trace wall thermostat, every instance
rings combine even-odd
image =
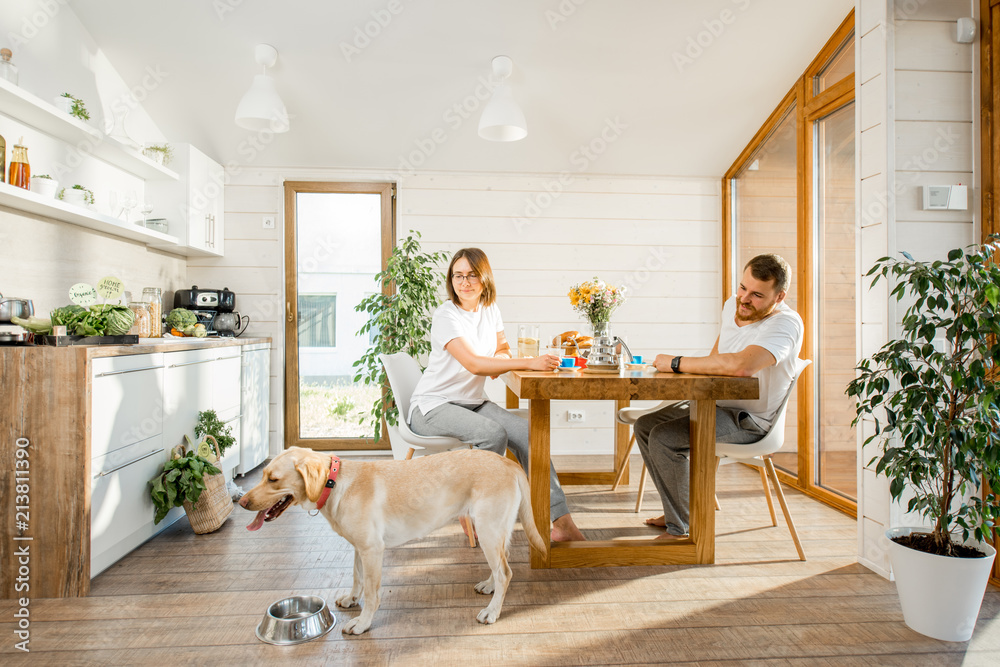
[[[923,186],[923,210],[966,210],[968,206],[968,187],[963,185],[946,185],[936,186]]]

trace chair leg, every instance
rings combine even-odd
[[[767,473],[776,491],[778,499],[791,535],[800,559],[805,562],[806,558],[798,537],[783,494],[772,460],[768,458],[763,461],[767,469]]]
[[[715,504],[715,508],[717,511],[721,511],[721,506],[717,494],[714,496]],[[720,467],[721,463],[721,457],[717,457],[717,462],[715,472],[717,478],[718,471]]]
[[[759,471],[764,492],[768,505],[773,527],[778,525],[772,497],[771,495],[766,473],[765,472],[764,467],[759,467]]]
[[[615,491],[620,484],[623,477],[635,443],[635,435],[633,433],[630,439],[628,449],[622,460],[617,462],[617,465],[619,469],[611,490]]]
[[[635,510],[635,514],[641,512],[641,507],[645,485],[647,474],[646,476],[647,469],[644,461],[641,469],[638,493]]]
[[[477,542],[476,533],[470,516],[462,516],[460,519],[460,523],[464,532],[468,538],[470,547],[476,548]]]
[[[405,460],[411,460],[415,452],[415,448],[411,447],[408,452],[405,458]]]

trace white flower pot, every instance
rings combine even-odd
[[[144,149],[143,154],[148,158],[158,164],[162,165],[164,160],[164,153],[160,151]]]
[[[891,538],[905,536],[913,532],[929,532],[926,528],[899,527],[885,531],[889,555],[906,626],[924,635],[944,641],[968,641],[972,636],[997,550],[988,544],[971,542],[966,544],[979,548],[987,554],[981,558],[959,558],[940,556],[908,548],[893,542]]]
[[[72,99],[60,96],[54,98],[53,103],[56,108],[62,111],[67,114],[72,114],[73,101]]]
[[[86,191],[69,188],[64,188],[62,198],[65,203],[83,207],[89,207],[88,203],[86,200]]]
[[[32,177],[30,190],[43,197],[54,198],[58,191],[58,182],[52,179]]]

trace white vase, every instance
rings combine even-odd
[[[979,558],[960,558],[940,556],[909,548],[896,543],[891,538],[905,536],[914,532],[930,532],[925,528],[899,527],[887,530],[888,550],[905,623],[910,628],[926,636],[945,641],[968,641],[972,636],[996,552],[989,544],[971,542],[967,544],[985,552],[986,556]]]
[[[56,108],[62,111],[67,114],[72,114],[73,100],[69,98],[61,96],[54,97],[53,103]]]
[[[43,197],[52,198],[55,196],[58,191],[58,182],[52,179],[40,178],[36,176],[31,178],[31,185],[30,190]]]

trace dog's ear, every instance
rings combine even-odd
[[[298,460],[295,465],[296,470],[301,476],[304,482],[307,497],[312,502],[318,501],[329,475],[329,471],[322,457],[317,455],[313,455],[306,458]]]

